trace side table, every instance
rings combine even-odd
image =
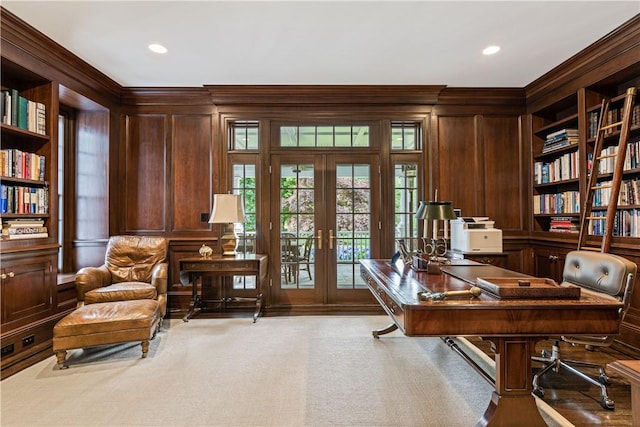
[[[256,276],[256,290],[257,294],[255,298],[229,297],[225,296],[225,285],[221,285],[220,299],[210,302],[218,302],[225,303],[239,301],[255,301],[256,307],[253,319],[254,324],[261,312],[263,293],[262,295],[263,284],[267,275],[267,256],[258,254],[238,254],[234,256],[226,256],[216,255],[208,257],[192,257],[184,258],[179,261],[180,267],[180,280],[183,285],[192,284],[192,298],[188,313],[182,319],[187,323],[197,310],[205,308],[206,304],[202,297],[198,292],[197,280],[205,276],[231,277],[235,275],[242,276]]]

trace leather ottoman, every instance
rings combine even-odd
[[[68,368],[65,363],[67,350],[136,341],[141,341],[143,359],[147,356],[150,340],[154,338],[161,320],[160,305],[158,301],[150,299],[145,299],[88,304],[78,308],[60,320],[53,329],[53,349],[57,358],[57,368],[62,369]]]

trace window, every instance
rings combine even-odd
[[[396,163],[394,166],[394,207],[395,229],[395,239],[403,239],[409,250],[414,251],[421,247],[418,243],[418,227],[417,220],[415,216],[418,206],[418,185],[417,172],[418,168],[416,163]]]
[[[391,150],[420,150],[422,137],[421,132],[421,126],[419,122],[403,121],[391,121]]]
[[[280,129],[280,143],[281,147],[370,147],[370,131],[369,126],[282,126]]]
[[[259,150],[259,121],[235,121],[230,123],[229,128],[230,133],[229,137],[230,145],[230,150]]]
[[[238,242],[236,250],[239,253],[256,253],[256,218],[257,214],[256,195],[256,165],[248,163],[234,163],[232,166],[232,185],[231,192],[242,196],[245,214],[245,222],[241,224],[236,224],[236,233],[238,237]],[[233,289],[256,289],[256,282],[254,276],[235,276],[233,283]]]

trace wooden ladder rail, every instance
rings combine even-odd
[[[622,120],[614,123],[607,123],[607,119],[610,102],[603,100],[596,139],[594,146],[593,159],[588,180],[588,190],[585,205],[581,211],[580,230],[578,244],[578,250],[589,250],[595,251],[599,249],[586,245],[590,221],[604,221],[603,233],[600,252],[608,253],[611,246],[612,235],[617,207],[627,149],[627,145],[631,124],[632,112],[634,105],[637,89],[633,87],[627,90],[622,111]],[[611,188],[611,196],[607,208],[605,217],[592,217],[592,210],[595,191],[604,188]],[[610,185],[600,186],[596,185],[600,175],[599,168],[601,160],[615,156],[615,162],[612,180]],[[601,155],[606,131],[620,126],[619,138],[615,154]]]

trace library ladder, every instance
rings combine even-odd
[[[633,87],[628,89],[624,98],[624,104],[621,111],[621,120],[610,124],[611,117],[609,113],[610,101],[603,99],[600,114],[598,129],[594,146],[593,159],[588,179],[588,190],[584,208],[582,209],[578,245],[578,250],[590,250],[605,253],[609,252],[617,208],[625,160],[633,110],[637,88]],[[592,216],[592,210],[596,191],[610,188],[610,196],[605,217],[599,216]],[[600,178],[605,174],[600,172],[600,161],[613,157],[615,161],[612,179],[610,183],[603,185],[597,185]],[[599,249],[586,243],[591,224],[598,220],[602,225],[602,241]],[[619,127],[618,143],[614,153],[610,154],[603,154],[602,152],[605,136],[613,132]]]

